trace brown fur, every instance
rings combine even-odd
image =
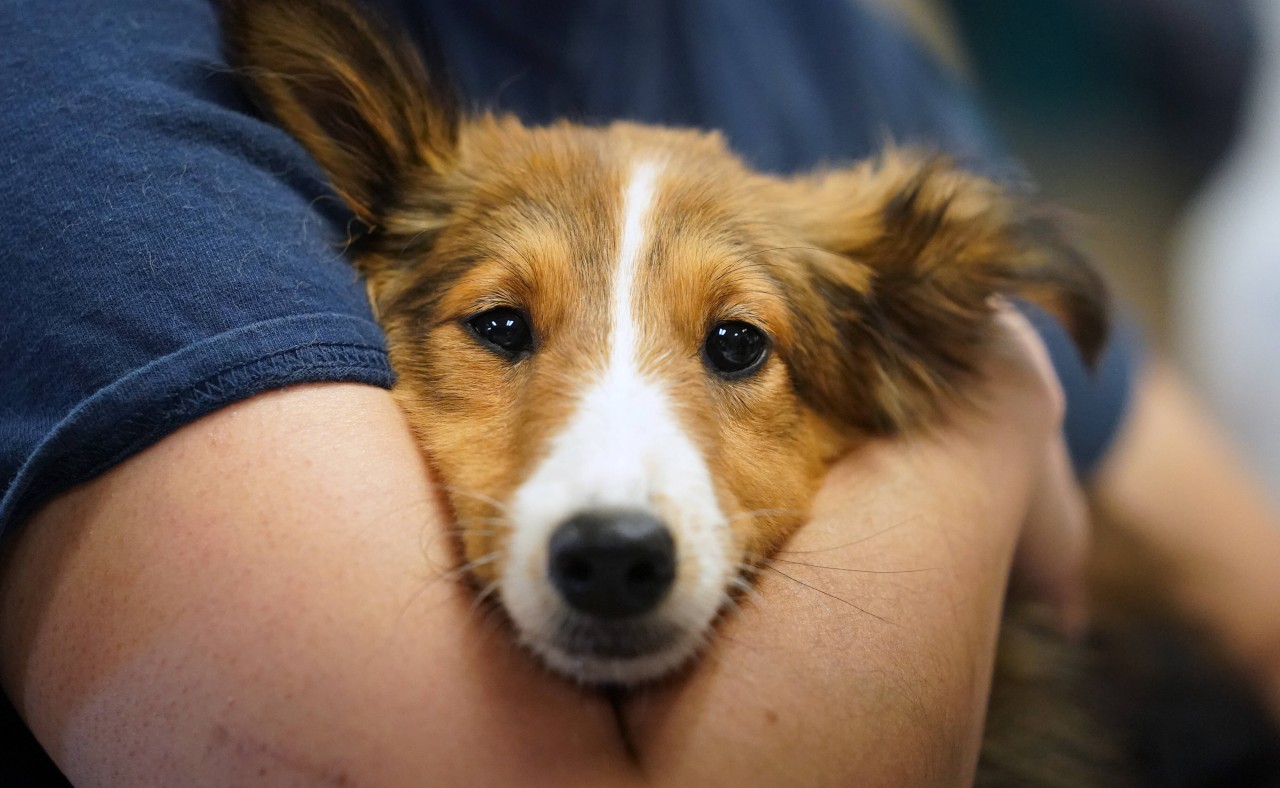
[[[1012,295],[1038,304],[1065,322],[1088,361],[1095,359],[1107,331],[1106,293],[1097,275],[1072,249],[1034,203],[1017,199],[995,183],[953,168],[946,160],[892,150],[880,159],[848,169],[782,183],[776,201],[817,249],[800,279],[789,283],[803,340],[794,361],[802,391],[827,417],[873,432],[893,432],[922,425],[937,417],[939,406],[954,397],[986,343],[992,294]]]
[[[1040,217],[990,182],[957,170],[944,160],[902,150],[849,169],[784,181],[747,171],[715,135],[618,124],[598,130],[565,124],[531,130],[510,118],[462,118],[409,49],[339,2],[294,3],[266,0],[226,3],[225,22],[233,60],[267,109],[307,147],[368,229],[354,247],[400,378],[396,393],[444,479],[501,501],[525,475],[572,406],[562,384],[599,364],[621,181],[628,163],[641,153],[663,159],[665,176],[642,284],[647,347],[665,349],[644,361],[676,391],[686,424],[711,462],[727,514],[764,510],[798,513],[734,519],[745,555],[768,555],[795,529],[827,461],[848,450],[861,434],[894,432],[928,424],[958,391],[982,351],[996,292],[1028,298],[1063,318],[1092,357],[1105,333],[1105,301],[1100,283]],[[697,353],[708,326],[722,319],[749,319],[771,334],[776,350],[763,372],[737,384],[707,379]],[[530,306],[540,347],[536,363],[510,366],[474,344],[459,321],[490,306]],[[478,498],[452,500],[463,523],[499,514]],[[474,559],[500,546],[479,535],[463,545]],[[498,564],[479,573],[489,582]]]
[[[1088,359],[1095,356],[1106,332],[1106,300],[1100,283],[1037,210],[988,180],[960,171],[941,158],[900,150],[852,168],[787,180],[747,171],[716,135],[636,126],[526,128],[510,117],[463,117],[409,48],[337,0],[233,0],[223,4],[229,54],[260,103],[312,153],[365,227],[353,248],[399,376],[395,394],[443,480],[464,531],[462,550],[467,561],[501,551],[502,529],[468,527],[500,516],[500,505],[529,473],[573,408],[570,382],[588,377],[602,364],[623,178],[638,156],[664,163],[650,237],[636,286],[643,295],[637,316],[646,349],[640,364],[668,384],[682,424],[706,457],[744,560],[767,557],[797,528],[828,463],[865,436],[919,428],[936,421],[943,403],[958,398],[987,341],[994,294],[1034,301],[1065,321]],[[699,351],[708,328],[722,320],[747,320],[765,330],[774,347],[762,370],[731,382],[707,375]],[[535,357],[513,364],[478,345],[463,326],[468,317],[498,305],[528,309],[537,345]],[[500,563],[474,569],[479,584],[493,582]]]

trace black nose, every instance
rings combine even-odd
[[[593,511],[579,514],[562,523],[553,534],[549,546],[549,578],[567,604],[580,612],[604,618],[620,618],[640,615],[651,611],[671,588],[675,573],[675,547],[670,533],[663,523],[650,515],[635,511]]]

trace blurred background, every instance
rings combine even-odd
[[[1231,433],[1275,498],[1280,501],[1280,0],[900,0],[885,5],[902,14],[953,64],[970,77],[1004,141],[1020,157],[1047,197],[1071,209],[1077,237],[1109,275],[1119,296],[1142,325],[1149,346],[1175,359]]]

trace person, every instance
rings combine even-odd
[[[0,682],[27,726],[72,782],[90,784],[605,784],[714,782],[895,785],[967,783],[973,773],[1001,600],[1016,552],[1020,579],[1077,619],[1084,519],[1059,426],[1065,417],[1078,473],[1096,476],[1099,499],[1185,563],[1216,570],[1196,577],[1186,602],[1238,636],[1237,651],[1266,676],[1274,634],[1234,608],[1275,593],[1259,569],[1276,555],[1245,495],[1180,509],[1203,468],[1167,462],[1170,434],[1208,445],[1167,375],[1139,377],[1129,426],[1109,451],[1137,363],[1130,343],[1115,345],[1097,383],[1074,386],[1071,354],[1057,352],[1053,374],[1043,346],[1060,347],[1054,327],[1009,312],[975,396],[988,407],[959,410],[937,433],[871,444],[835,468],[793,550],[795,583],[764,577],[758,597],[728,618],[703,659],[678,681],[639,693],[620,710],[631,738],[622,741],[609,700],[548,677],[449,579],[448,525],[426,465],[386,389],[393,379],[358,281],[335,250],[348,221],[296,144],[255,115],[219,60],[214,10],[196,0],[60,0],[57,7],[20,0],[0,9],[9,78],[0,88],[10,231],[3,244],[10,291],[0,310],[0,454],[4,556],[0,568]],[[755,166],[782,171],[870,154],[885,135],[937,144],[979,167],[1002,168],[989,134],[959,86],[880,13],[836,0],[786,10],[768,2],[710,3],[453,4],[394,4],[409,31],[431,20],[467,100],[516,111],[528,120],[623,118],[720,128]],[[1227,528],[1252,540],[1241,571],[1239,541],[1202,555],[1205,509],[1238,513]],[[1214,474],[1232,481],[1232,469],[1210,451]],[[1172,508],[1176,526],[1152,527]]]

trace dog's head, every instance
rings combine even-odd
[[[927,424],[962,385],[983,350],[994,294],[1014,295],[1043,305],[1067,323],[1087,355],[1096,352],[1105,331],[1102,286],[1044,219],[989,181],[959,171],[943,160],[900,152],[848,169],[797,179],[767,177],[744,168],[717,135],[630,125],[526,127],[510,117],[463,117],[411,48],[338,0],[238,0],[223,15],[232,60],[261,104],[308,149],[367,230],[352,246],[399,374],[395,393],[448,492],[462,533],[462,559],[477,587],[496,594],[522,641],[556,670],[587,682],[635,682],[665,675],[695,653],[721,608],[755,561],[771,553],[798,527],[828,462],[864,435],[893,433]]]

